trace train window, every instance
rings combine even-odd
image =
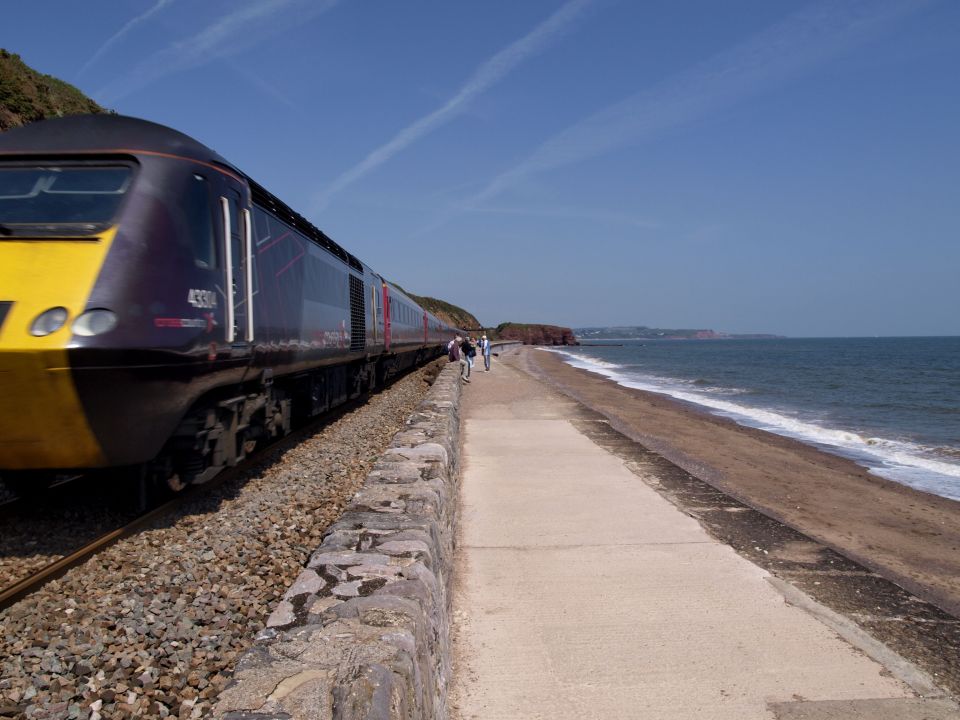
[[[258,248],[273,239],[271,231],[271,224],[272,218],[262,209],[254,204],[252,212],[253,220],[253,231],[255,244]]]
[[[202,175],[194,174],[191,179],[181,205],[186,221],[186,229],[190,234],[195,263],[198,267],[210,269],[216,267],[216,246],[211,214],[210,196],[206,180]]]
[[[134,168],[122,165],[106,166],[51,165],[33,166],[18,164],[14,165],[0,165],[0,223],[15,233],[18,225],[30,226],[30,232],[45,231],[61,234],[84,234],[101,229],[112,221],[132,180]]]
[[[327,254],[311,250],[303,260],[303,293],[307,299],[334,307],[348,309],[350,305],[350,291],[348,283],[349,274],[341,263],[337,262]]]

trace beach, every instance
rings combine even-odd
[[[960,611],[960,502],[933,495],[878,477],[856,463],[786,437],[739,425],[732,420],[712,415],[664,395],[620,386],[611,380],[567,364],[559,354],[527,349],[516,360],[523,369],[606,418],[614,429],[728,495],[819,542],[957,617]]]

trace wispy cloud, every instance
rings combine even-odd
[[[549,138],[515,166],[496,177],[480,192],[449,208],[417,234],[422,234],[436,229],[461,212],[478,209],[486,202],[534,175],[580,162],[616,149],[640,143],[660,132],[695,121],[722,107],[787,81],[843,52],[892,28],[898,19],[926,4],[925,0],[830,0],[800,11],[742,43],[650,89],[630,96],[591,115]]]
[[[158,0],[149,10],[134,18],[121,27],[116,33],[109,38],[79,70],[79,74],[83,74],[94,64],[113,46],[123,37],[136,27],[144,22],[156,14],[166,6],[173,2],[173,0]]]
[[[238,62],[227,59],[223,59],[224,64],[256,88],[265,95],[269,96],[290,108],[298,111],[302,109],[290,96],[280,90],[275,83],[270,82],[252,71],[246,68]]]
[[[567,206],[561,207],[505,207],[483,206],[475,211],[490,214],[537,217],[556,219],[582,221],[614,225],[621,225],[643,229],[654,229],[660,227],[660,223],[644,218],[625,213]]]
[[[529,33],[497,53],[479,66],[457,93],[439,108],[421,118],[396,134],[391,140],[372,151],[359,163],[338,177],[314,201],[311,212],[318,212],[323,209],[334,195],[353,183],[416,141],[459,115],[473,99],[499,82],[524,61],[542,51],[569,30],[573,22],[595,0],[569,0],[563,6]]]
[[[334,7],[340,0],[257,0],[217,20],[189,38],[177,42],[153,54],[137,64],[129,71],[96,94],[98,100],[108,104],[113,103],[163,77],[219,59],[238,54],[296,24],[300,24]]]

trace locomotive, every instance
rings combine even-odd
[[[383,384],[387,377],[441,354],[453,330],[214,151],[185,134],[148,121],[114,115],[84,115],[41,121],[0,135],[0,478],[21,487],[62,472],[136,466],[144,477],[163,480],[174,489],[205,481],[244,458],[259,441],[286,434],[291,426]]]

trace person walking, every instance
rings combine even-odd
[[[461,353],[461,357],[465,358],[466,366],[466,374],[465,378],[468,380],[470,376],[473,363],[473,358],[477,354],[469,336],[463,340],[460,347]]]
[[[491,345],[490,341],[485,334],[481,337],[481,342],[483,357],[484,359],[485,371],[490,372],[491,354]]]
[[[448,344],[448,358],[450,362],[459,362],[461,377],[465,382],[469,383],[469,368],[462,352],[462,348],[463,338],[458,335],[455,339]]]

